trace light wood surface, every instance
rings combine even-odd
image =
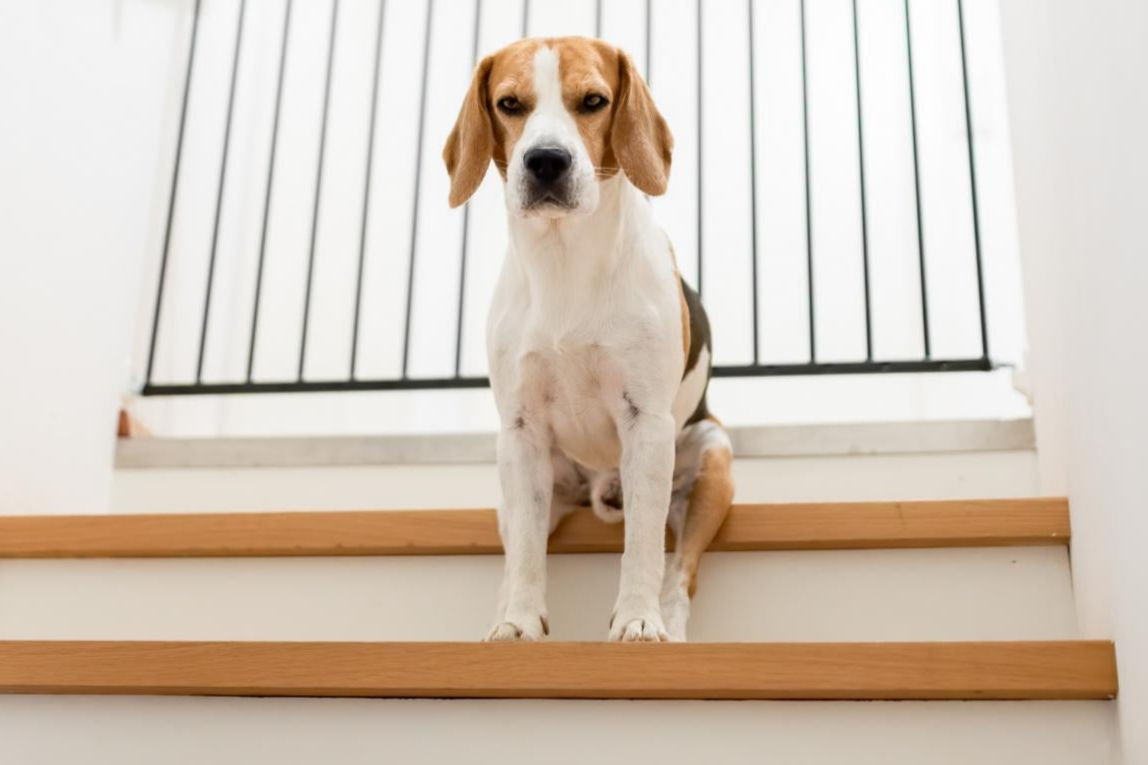
[[[474,510],[372,511],[82,516],[0,516],[0,558],[202,557],[501,554],[494,510]],[[735,505],[709,549],[720,551],[1066,545],[1069,541],[1069,513],[1065,499],[1037,499],[811,504]],[[587,510],[568,517],[550,540],[551,553],[619,552],[622,548],[623,528],[601,523]]]
[[[518,644],[444,643],[321,643],[0,641],[0,693],[272,696],[694,699],[1111,699],[1118,691],[1113,645],[1105,642],[900,643],[670,644],[552,643]]]

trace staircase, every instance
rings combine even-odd
[[[1114,764],[1115,659],[1111,643],[1078,640],[1066,551],[1070,540],[1067,502],[1057,499],[906,499],[897,493],[926,494],[912,484],[944,474],[956,482],[944,493],[974,495],[989,487],[1014,496],[1031,490],[1023,449],[996,452],[740,459],[738,479],[780,471],[823,476],[806,502],[776,501],[786,489],[742,479],[741,497],[703,563],[689,644],[625,645],[602,643],[616,582],[621,532],[584,514],[570,517],[551,540],[550,641],[516,645],[476,643],[491,615],[501,564],[494,511],[487,509],[233,511],[300,499],[292,481],[307,481],[345,506],[406,492],[390,470],[421,481],[429,502],[469,491],[477,504],[489,499],[488,465],[121,470],[116,500],[125,515],[0,517],[0,693],[0,748],[0,763],[494,762],[528,759],[577,763],[622,757],[674,762]],[[190,487],[174,504],[198,501],[208,513],[139,513],[150,482],[179,490],[176,475]],[[889,498],[860,502],[824,501],[837,490]]]

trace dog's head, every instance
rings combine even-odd
[[[604,42],[583,38],[523,39],[483,59],[477,68],[456,123],[442,152],[451,178],[450,203],[453,208],[464,203],[479,186],[492,159],[505,182],[507,203],[511,213],[521,217],[556,217],[594,212],[599,202],[599,184],[621,172],[638,188],[651,196],[665,193],[671,163],[672,137],[645,84],[627,54]]]

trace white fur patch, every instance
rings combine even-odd
[[[551,48],[543,46],[536,53],[534,59],[534,82],[535,94],[537,99],[536,112],[547,112],[553,116],[555,112],[560,112],[567,116],[562,101],[562,88],[560,74],[559,58],[555,51]]]

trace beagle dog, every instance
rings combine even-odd
[[[450,206],[462,205],[477,190],[492,160],[503,179],[510,231],[509,246],[488,318],[487,339],[491,383],[500,417],[497,452],[502,498],[497,517],[505,551],[505,570],[497,614],[488,641],[538,640],[549,632],[545,594],[547,537],[572,510],[589,505],[605,523],[626,522],[619,590],[608,634],[613,642],[684,640],[699,559],[728,514],[733,493],[730,440],[705,403],[712,356],[708,320],[697,294],[680,278],[670,242],[656,223],[645,195],[664,194],[671,166],[672,135],[629,56],[598,39],[569,37],[521,40],[481,60],[443,154],[450,177]],[[666,525],[675,537],[674,552],[666,561]]]

